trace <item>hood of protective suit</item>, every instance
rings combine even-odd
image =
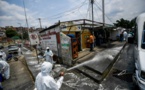
[[[46,49],[49,49],[49,47],[46,47]]]
[[[41,67],[41,71],[42,75],[45,75],[43,76],[48,75],[49,75],[52,69],[52,64],[49,62],[44,62]]]
[[[0,53],[1,57],[3,54],[1,51]]]

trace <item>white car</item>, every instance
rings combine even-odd
[[[136,44],[135,42],[134,52],[135,66],[136,68],[134,78],[135,76],[135,80],[141,90],[145,90],[145,13],[144,13],[140,15],[139,15],[136,20],[136,27],[135,36],[135,40]]]
[[[9,53],[13,54],[17,54],[18,52],[18,48],[20,48],[16,45],[9,45],[8,48],[8,53],[11,54]]]

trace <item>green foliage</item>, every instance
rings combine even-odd
[[[12,28],[7,28],[6,31],[6,36],[10,38],[14,36],[18,36],[18,33],[14,30],[10,29]]]
[[[120,20],[116,20],[116,23],[113,24],[117,27],[129,28],[132,28],[135,24],[135,18],[130,21],[128,20],[126,20],[122,18]]]
[[[25,32],[23,34],[23,39],[27,39],[28,41],[28,34],[29,33]]]

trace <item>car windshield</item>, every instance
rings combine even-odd
[[[145,48],[145,23],[144,21],[143,33],[142,40],[142,44],[141,46],[144,50]]]
[[[19,48],[17,46],[13,45],[14,46],[9,46],[9,48]]]

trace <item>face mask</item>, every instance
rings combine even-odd
[[[46,50],[49,51],[49,49]]]

